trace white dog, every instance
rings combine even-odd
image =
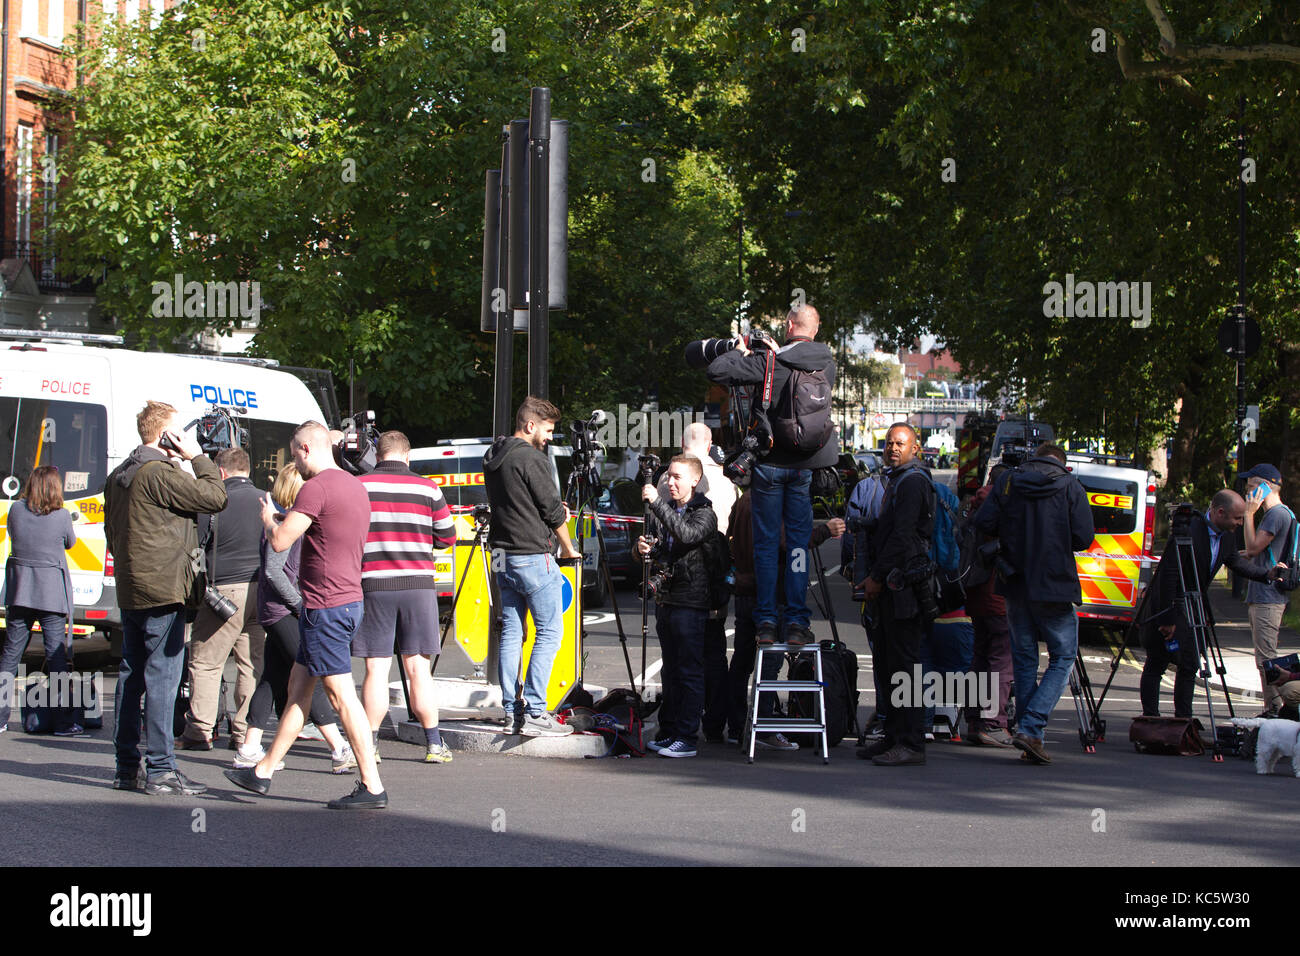
[[[1294,776],[1300,777],[1300,722],[1282,719],[1246,718],[1235,718],[1231,721],[1235,726],[1259,729],[1255,751],[1256,770],[1258,774],[1270,774],[1281,757],[1290,756]]]

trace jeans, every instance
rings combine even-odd
[[[810,494],[811,470],[788,468],[761,464],[754,468],[751,485],[756,591],[754,618],[756,625],[777,622],[776,596],[778,581],[778,565],[783,524],[789,559],[784,575],[784,601],[781,612],[786,628],[793,626],[807,628],[811,619],[807,599],[813,518]]]
[[[705,633],[707,610],[661,604],[656,607],[656,631],[661,645],[662,667],[662,701],[659,711],[660,739],[682,739],[692,747],[696,744],[704,698],[705,683],[704,668]]]
[[[528,716],[539,716],[547,711],[547,693],[553,661],[562,641],[563,577],[553,556],[549,554],[502,554],[503,566],[498,575],[503,617],[498,667],[498,679],[502,690],[504,710],[519,714],[517,701],[520,691],[525,612],[531,612],[536,632],[527,672],[522,682],[523,707]]]
[[[1067,685],[1076,656],[1078,643],[1077,620],[1073,605],[1063,602],[1022,601],[1007,597],[1007,619],[1010,625],[1019,733],[1042,741],[1046,723]],[[1041,682],[1037,681],[1039,639],[1045,642],[1050,662]]]
[[[11,605],[7,610],[3,654],[0,658],[0,673],[7,674],[9,679],[0,679],[0,722],[0,728],[7,724],[11,711],[11,692],[15,686],[14,682],[23,655],[32,635],[31,627],[34,620],[40,621],[48,672],[52,674],[68,672],[70,668],[68,658],[66,640],[68,629],[67,617],[59,613]],[[59,708],[56,714],[56,730],[66,730],[74,721],[73,708]]]
[[[130,775],[138,768],[140,759],[138,748],[141,735],[141,698],[144,698],[144,718],[146,737],[146,772],[151,778],[177,770],[173,747],[174,710],[183,668],[184,652],[184,610],[180,604],[137,610],[122,610],[123,636],[122,657],[115,697],[115,740],[118,775]]]

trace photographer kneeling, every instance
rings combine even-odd
[[[659,735],[647,746],[663,757],[694,757],[704,696],[704,650],[710,586],[702,544],[717,530],[717,518],[707,497],[694,491],[704,473],[698,458],[684,454],[672,458],[666,476],[671,499],[665,500],[651,483],[643,485],[642,496],[651,506],[651,522],[636,544],[641,555],[651,555],[658,563],[644,585],[656,598],[656,631],[661,645],[663,690],[659,716]]]

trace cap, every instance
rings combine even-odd
[[[1262,463],[1256,465],[1249,470],[1241,474],[1240,477],[1248,479],[1254,477],[1265,479],[1281,485],[1282,479],[1279,470],[1271,464]]]

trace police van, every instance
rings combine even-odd
[[[121,341],[112,336],[7,331],[0,336],[0,563],[8,557],[7,515],[31,471],[39,465],[56,465],[62,478],[65,508],[71,512],[78,541],[67,554],[74,592],[74,623],[78,637],[97,630],[120,634],[120,617],[116,602],[112,555],[106,552],[104,529],[104,486],[109,473],[140,443],[135,417],[149,399],[175,405],[184,424],[199,419],[215,404],[224,407],[247,433],[253,483],[268,490],[279,467],[292,460],[288,446],[294,429],[305,420],[325,421],[319,403],[300,378],[262,363],[143,352],[104,346]]]

